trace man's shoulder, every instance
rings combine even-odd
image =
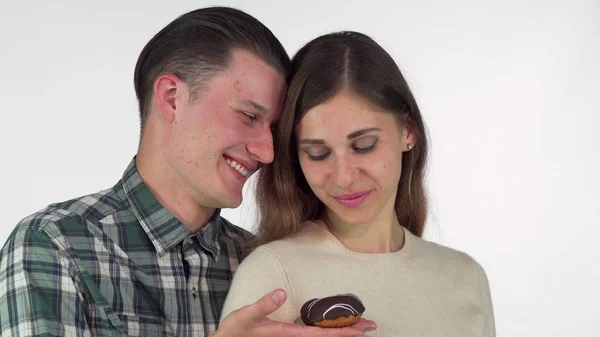
[[[252,233],[238,226],[233,224],[222,216],[220,220],[221,222],[220,229],[218,235],[219,236],[218,240],[223,244],[228,247],[227,251],[230,257],[233,257],[239,261],[243,260],[250,252],[252,244],[253,244],[255,237]]]
[[[47,238],[60,250],[68,250],[71,245],[70,242],[72,237],[76,237],[80,240],[98,235],[98,229],[96,225],[101,223],[103,219],[121,210],[124,205],[112,188],[94,193],[51,204],[40,210],[22,219],[16,226],[8,238],[2,251],[6,250],[8,245],[18,246],[26,243],[30,245],[36,242],[30,242],[34,236],[41,239]]]
[[[234,240],[240,240],[244,242],[255,239],[255,235],[243,228],[235,225],[225,218],[221,217],[220,219],[221,223],[221,231],[220,233],[221,237],[225,237]]]

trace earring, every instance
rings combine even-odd
[[[408,144],[408,149],[409,151],[413,149],[414,147],[414,145],[412,144]]]

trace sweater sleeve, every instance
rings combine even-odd
[[[285,290],[288,294],[286,302],[276,311],[267,317],[273,320],[288,323],[294,323],[299,316],[299,311],[294,309],[293,299],[291,291],[284,268],[280,261],[272,251],[264,247],[259,247],[242,261],[234,275],[231,287],[225,301],[221,317],[221,321],[230,313],[242,307],[253,303],[273,291],[280,288]]]
[[[479,263],[473,260],[473,265],[476,276],[478,281],[481,297],[481,302],[485,317],[486,321],[486,337],[496,337],[495,328],[495,321],[492,303],[490,288],[488,279],[484,269]]]

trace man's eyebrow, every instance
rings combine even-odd
[[[374,127],[370,127],[372,128],[367,128],[355,131],[349,134],[347,137],[348,140],[351,140],[358,137],[363,135],[372,131],[381,131],[381,129]]]
[[[248,99],[244,100],[242,100],[241,103],[247,106],[249,106],[258,111],[259,113],[264,114],[268,114],[269,110],[268,109],[252,100]]]

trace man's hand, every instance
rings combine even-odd
[[[271,320],[266,317],[280,307],[285,301],[287,296],[284,290],[278,289],[262,298],[253,304],[244,307],[229,314],[222,322],[219,328],[211,337],[236,337],[240,336],[249,337],[345,337],[363,336],[364,331],[376,330],[376,323],[363,319],[351,327],[337,328],[322,328],[283,323]]]

